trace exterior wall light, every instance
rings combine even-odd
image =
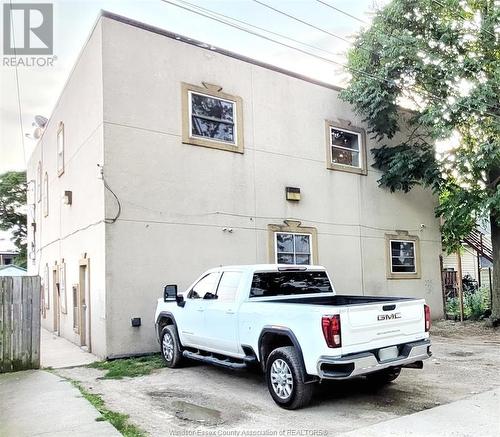
[[[301,197],[300,190],[300,188],[294,187],[286,187],[286,200],[291,201],[300,201]]]
[[[72,205],[72,191],[64,191],[64,199],[63,197],[64,204],[68,205]]]

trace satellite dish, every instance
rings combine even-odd
[[[40,139],[43,133],[43,129],[41,127],[38,127],[34,130],[34,134],[33,135],[35,139]]]
[[[48,119],[40,115],[36,115],[35,117],[35,121],[37,125],[41,128],[45,128],[46,125],[48,121]]]

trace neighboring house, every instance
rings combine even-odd
[[[0,266],[9,265],[13,264],[15,259],[19,252],[14,250],[0,250]]]
[[[408,193],[391,193],[378,187],[379,172],[373,169],[370,149],[377,144],[366,135],[365,126],[349,105],[338,99],[339,89],[259,62],[103,11],[96,24],[61,95],[46,128],[28,163],[28,180],[33,180],[29,203],[34,207],[35,224],[29,226],[30,274],[41,274],[44,284],[45,326],[104,358],[158,350],[153,319],[156,302],[167,283],[177,283],[182,291],[207,268],[228,264],[276,263],[321,264],[328,268],[338,292],[344,293],[426,297],[435,317],[443,315],[439,263],[441,244],[438,220],[434,216],[435,200],[429,191],[417,188]],[[141,326],[132,326],[133,318],[141,318]]]
[[[25,268],[20,267],[13,264],[9,265],[0,265],[0,276],[26,276],[27,272]]]
[[[491,287],[492,277],[492,270],[493,264],[491,238],[490,234],[477,229],[466,238],[462,245],[462,250],[460,256],[462,268],[462,277],[469,276],[476,281],[478,286],[486,286]],[[443,270],[450,272],[458,272],[458,257],[456,253],[449,254],[443,253]]]

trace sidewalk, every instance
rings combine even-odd
[[[81,349],[81,348],[65,339],[54,334],[42,328],[41,331],[41,353],[40,357],[41,363],[41,367],[59,368],[77,366],[88,364],[99,360],[96,356]]]
[[[447,437],[464,437],[469,436],[496,437],[500,436],[500,389],[496,389],[461,400],[416,413],[355,430],[341,435],[343,437],[369,437],[373,436],[396,437],[428,437],[432,436]]]
[[[65,437],[69,435],[73,437],[118,437],[122,435],[107,421],[96,421],[100,414],[80,393],[71,383],[47,371],[36,370],[4,374],[0,375],[0,437],[33,437],[38,436]]]

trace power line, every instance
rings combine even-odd
[[[317,2],[322,4],[331,9],[336,11],[353,19],[363,24],[369,25],[367,24],[370,24],[366,21],[359,18],[332,5],[321,0],[316,0]]]
[[[340,36],[333,33],[325,29],[319,27],[306,21],[299,18],[290,14],[258,0],[252,0],[256,3],[267,8],[276,12],[277,13],[287,17],[319,31],[345,42],[350,45],[352,44],[352,41]]]
[[[183,0],[177,0],[179,3],[186,4],[190,6],[216,16],[222,17],[228,20],[234,21],[262,31],[279,37],[307,47],[316,50],[321,51],[328,54],[333,56],[337,56],[337,54],[319,47],[303,42],[280,33],[269,30],[264,28],[224,14],[187,2]]]
[[[351,44],[351,42],[346,39],[326,30],[281,10],[267,4],[259,0],[252,0],[256,3],[276,12],[277,13],[292,19],[305,25],[312,28],[331,36],[342,40]],[[427,98],[431,99],[435,101],[442,101],[442,99],[432,93],[428,93]],[[374,54],[375,52],[362,46],[356,47],[370,54]],[[456,105],[465,109],[470,110],[472,109],[465,105],[458,102],[455,102]],[[497,115],[484,110],[484,114],[491,115],[489,116],[497,117]],[[414,88],[408,86],[409,90],[415,91]],[[319,2],[325,5],[332,6],[321,1]],[[349,70],[356,71],[349,67],[345,67]],[[384,79],[385,83],[388,81]],[[337,8],[331,8],[337,10]],[[478,74],[475,71],[474,74]],[[437,2],[437,0],[432,1]],[[472,71],[468,71],[472,73]],[[479,112],[479,110],[475,110]]]
[[[18,71],[17,58],[17,52],[15,38],[15,32],[13,19],[12,8],[12,0],[10,0],[10,16],[13,46],[15,59],[16,59],[15,72],[16,86],[17,94],[17,98],[19,117],[19,122],[21,134],[21,140],[23,152],[23,159],[24,165],[26,168],[26,161],[25,138],[24,131],[22,121],[22,107],[20,95],[20,87]]]
[[[469,22],[480,31],[484,31],[494,37],[495,41],[497,37],[494,33],[493,33],[487,29],[485,29],[478,25],[473,21],[472,20],[468,20],[463,14],[454,10],[450,8],[449,9],[441,2],[437,0],[432,0],[434,3],[440,6],[444,9],[448,10],[463,21],[465,22]]]
[[[269,41],[302,53],[320,60],[340,66],[348,70],[356,71],[358,73],[379,81],[390,83],[387,79],[377,77],[365,72],[351,68],[340,62],[315,54],[294,46],[287,44],[238,25],[223,20],[189,8],[173,2],[169,0],[160,0],[160,1],[185,10],[198,15],[202,16],[237,29]],[[186,4],[189,2],[184,2],[182,3]]]
[[[352,71],[380,82],[389,84],[394,83],[384,78],[375,76],[361,70],[355,69],[337,61],[317,55],[297,47],[287,44],[246,28],[219,18],[216,16],[223,16],[222,14],[206,9],[182,0],[177,0],[188,6],[184,6],[169,0],[160,0],[163,2],[190,12],[218,22],[272,42],[321,60],[330,63],[341,66],[348,71]],[[433,94],[429,93],[426,97],[431,100],[438,101],[442,101],[443,99]],[[230,17],[228,18],[239,22],[251,27],[257,28],[258,27],[241,20],[237,20]],[[471,108],[463,104],[456,102],[456,105],[470,111]],[[257,0],[253,0],[256,2],[274,10],[276,9]],[[495,114],[484,111],[483,114],[498,117]],[[374,52],[360,46],[360,48],[370,53]],[[198,11],[202,9],[212,15]],[[291,38],[285,36],[281,36],[290,40]],[[416,91],[412,88],[408,87],[409,90]],[[303,20],[298,19],[302,22],[309,24]],[[320,30],[329,33],[323,29],[317,28]],[[192,10],[193,7],[199,10]],[[481,111],[476,109],[477,113]],[[309,26],[315,27],[313,24]],[[263,30],[267,32],[271,31]]]

